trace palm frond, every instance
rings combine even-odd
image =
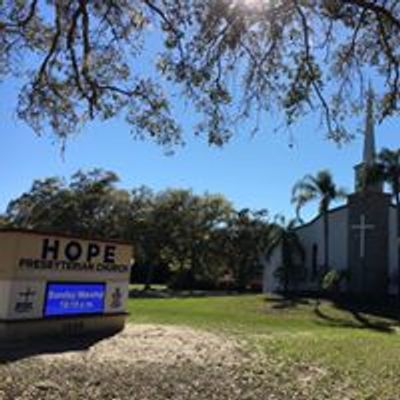
[[[341,199],[346,199],[348,196],[348,192],[344,187],[340,187],[336,189],[335,194],[335,198],[340,200]]]

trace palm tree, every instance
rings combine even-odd
[[[292,220],[286,223],[284,218],[281,217],[278,224],[275,224],[271,232],[270,240],[267,248],[266,257],[268,260],[274,251],[280,246],[282,263],[279,267],[277,271],[279,278],[283,284],[284,293],[287,294],[289,287],[289,282],[297,277],[300,269],[304,262],[305,256],[305,251],[294,228],[296,221]]]
[[[301,180],[297,182],[293,188],[292,195],[292,203],[296,205],[296,213],[297,217],[301,222],[300,213],[301,209],[307,204],[312,201],[319,200],[319,212],[323,217],[324,241],[324,269],[326,273],[329,268],[329,217],[328,213],[331,202],[336,200],[345,198],[346,196],[344,189],[337,187],[333,180],[332,174],[327,170],[322,170],[317,173],[316,176],[308,175],[304,176]]]
[[[398,255],[398,285],[400,289],[400,149],[392,150],[385,148],[378,154],[378,163],[367,171],[367,182],[372,182],[381,181],[389,184],[396,206],[397,223],[398,249],[397,247]],[[400,290],[399,291],[399,299],[400,297]]]

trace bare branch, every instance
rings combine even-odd
[[[379,5],[375,0],[374,2],[362,0],[342,0],[344,4],[356,5],[364,9],[369,10],[373,12],[377,15],[385,18],[395,27],[400,31],[400,20],[389,10],[385,6]]]
[[[82,27],[83,49],[83,58],[82,73],[90,87],[91,91],[91,94],[88,98],[89,109],[89,113],[92,119],[94,116],[94,108],[97,107],[97,91],[96,82],[92,78],[89,71],[91,46],[90,45],[89,20],[89,15],[87,9],[87,0],[79,0],[80,8],[82,15]]]
[[[305,56],[305,61],[309,72],[311,76],[314,75],[313,68],[310,63],[311,57],[310,51],[309,30],[307,19],[304,13],[297,0],[293,0],[296,9],[300,17],[303,29],[304,43],[306,58]],[[322,93],[321,89],[313,77],[311,77],[311,83],[324,109],[325,115],[325,119],[328,129],[330,135],[334,134],[331,123],[332,123],[331,114],[330,108]]]
[[[18,23],[18,25],[23,27],[27,25],[31,20],[34,16],[36,12],[37,4],[38,0],[33,0],[30,5],[28,14],[27,15],[23,20]]]
[[[78,7],[74,14],[73,14],[67,37],[67,45],[71,59],[73,69],[74,73],[74,79],[77,86],[80,92],[84,95],[84,91],[81,84],[80,78],[80,74],[75,52],[74,45],[75,38],[76,32],[76,28],[78,19],[81,13],[81,9]]]
[[[390,103],[386,105],[383,111],[382,118],[390,114],[390,112],[396,109],[397,97],[399,92],[400,70],[400,63],[399,59],[395,56],[391,45],[389,41],[385,26],[380,16],[377,16],[378,23],[380,35],[379,36],[384,48],[385,53],[388,58],[389,62],[389,69],[391,73],[393,67],[395,76],[391,85],[392,86],[390,96]],[[390,74],[389,77],[390,80]]]
[[[53,37],[50,48],[45,58],[40,67],[35,81],[34,86],[42,84],[43,80],[43,77],[47,74],[46,70],[49,62],[51,58],[54,54],[57,48],[58,43],[62,32],[61,23],[61,19],[60,15],[61,11],[59,2],[56,2],[55,7],[55,28],[56,30]]]

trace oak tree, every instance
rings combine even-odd
[[[50,0],[0,0],[0,77],[4,80],[16,75],[23,84],[18,99],[17,114],[37,132],[48,130],[64,140],[92,118],[106,119],[123,114],[137,136],[150,137],[167,147],[183,142],[179,107],[174,109],[176,95],[187,101],[196,117],[195,133],[206,134],[211,144],[222,145],[234,134],[236,124],[245,119],[252,119],[255,129],[265,125],[274,126],[267,116],[276,113],[281,116],[285,126],[289,126],[309,112],[319,113],[328,136],[340,142],[351,136],[345,128],[347,119],[361,109],[366,77],[374,77],[378,85],[380,119],[398,114],[400,90],[400,3],[395,0]]]

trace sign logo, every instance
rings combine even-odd
[[[19,296],[20,300],[15,304],[15,312],[18,313],[28,313],[32,311],[33,309],[33,299],[36,294],[35,290],[34,292],[29,286],[25,291],[21,292],[19,292]]]
[[[111,308],[116,309],[121,307],[122,305],[122,294],[121,289],[117,287],[111,295],[112,299],[110,306]]]

